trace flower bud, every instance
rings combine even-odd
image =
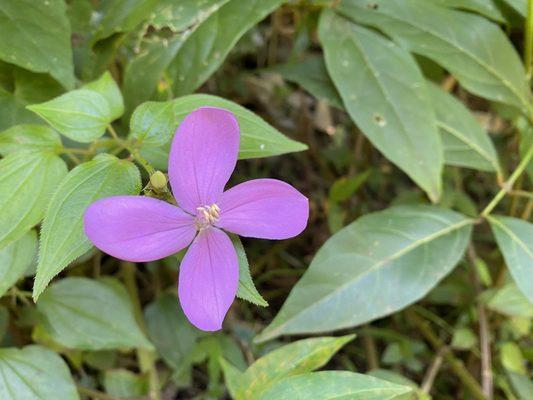
[[[165,188],[167,184],[167,179],[165,175],[165,174],[160,171],[155,171],[150,177],[150,185],[156,190],[161,190]]]

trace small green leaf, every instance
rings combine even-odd
[[[491,309],[505,315],[513,317],[520,317],[533,318],[533,305],[523,293],[518,288],[515,283],[509,283],[501,288],[496,290],[494,294],[487,302],[487,306]]]
[[[471,329],[467,328],[460,328],[454,331],[452,339],[451,346],[456,349],[465,350],[471,349],[477,342],[477,337]]]
[[[61,271],[71,262],[91,249],[92,245],[83,230],[83,214],[89,205],[100,198],[126,194],[138,194],[141,188],[140,175],[135,165],[126,160],[122,160],[107,154],[101,154],[93,160],[80,165],[72,170],[57,189],[52,197],[42,225],[39,258],[34,286],[33,296],[36,300],[53,277]]]
[[[49,127],[44,125],[26,124],[14,126],[0,133],[0,154],[5,155],[18,151],[37,150],[56,152],[60,151],[62,147],[60,136],[56,131]]]
[[[432,201],[436,201],[441,193],[441,175],[443,164],[443,148],[437,129],[435,116],[431,107],[425,81],[416,63],[409,53],[371,30],[358,26],[331,10],[325,9],[321,14],[319,25],[319,36],[324,48],[326,66],[350,116],[369,140],[390,160],[405,172],[423,189],[427,192]],[[395,65],[395,74],[390,73],[390,65]]]
[[[107,101],[109,105],[111,118],[114,120],[120,117],[124,111],[124,103],[122,95],[117,84],[108,71],[106,71],[100,78],[83,86],[83,89],[91,90],[103,96]]]
[[[104,376],[103,383],[106,393],[110,395],[122,398],[139,397],[146,396],[149,392],[149,383],[146,375],[137,375],[126,369],[115,369],[113,370],[108,370],[104,372]]]
[[[31,230],[16,241],[7,246],[0,251],[0,297],[2,297],[11,286],[17,282],[17,280],[24,276],[25,273],[33,261],[37,251],[37,238],[35,230]]]
[[[244,399],[259,398],[270,387],[276,382],[293,375],[297,375],[313,371],[326,364],[335,353],[348,342],[354,339],[354,334],[340,337],[324,337],[301,340],[279,348],[269,353],[253,363],[246,371],[241,380],[240,387],[238,392],[237,399]]]
[[[430,83],[428,87],[430,95],[436,114],[437,122],[444,147],[444,160],[446,164],[467,167],[485,171],[500,171],[497,153],[488,135],[470,112],[459,100],[436,85]]]
[[[36,1],[30,0],[21,0],[14,2],[10,0],[0,0],[0,37],[4,38],[0,43],[0,59],[35,72],[49,73],[66,87],[70,89],[74,86],[74,72],[70,36],[70,26],[66,14],[66,6],[63,0]]]
[[[27,232],[43,218],[47,205],[52,194],[67,172],[67,168],[64,162],[57,156],[51,153],[37,151],[35,152],[19,152],[11,154],[0,160],[0,249],[19,238]]]
[[[408,50],[431,59],[451,72],[458,80],[464,88],[479,96],[519,107],[529,116],[533,111],[524,68],[519,56],[509,40],[497,25],[480,16],[469,13],[439,7],[426,0],[373,0],[374,8],[368,8],[368,0],[352,0],[340,3],[339,11],[357,22],[380,29]]]
[[[239,264],[239,282],[237,294],[238,298],[248,301],[258,306],[267,307],[268,304],[258,292],[253,282],[250,272],[249,265],[245,250],[238,236],[232,234],[230,236],[237,253]]]
[[[0,399],[5,400],[37,399],[80,400],[68,367],[61,357],[52,351],[42,346],[31,345],[21,349],[13,348],[0,348]]]
[[[124,110],[122,96],[116,83],[107,71],[101,78],[86,85],[81,88],[64,94],[49,101],[26,107],[40,116],[61,133],[67,137],[79,142],[91,142],[104,134],[107,126],[114,120],[121,116]]]
[[[337,202],[341,202],[349,199],[367,180],[371,174],[371,170],[367,170],[362,173],[355,176],[349,177],[343,177],[335,181],[331,187],[329,191],[329,197],[330,201]]]
[[[333,235],[319,250],[305,274],[294,287],[285,303],[273,321],[255,341],[263,341],[285,334],[324,332],[352,327],[390,314],[422,298],[450,272],[461,258],[468,243],[473,221],[458,213],[434,206],[396,206],[383,211],[365,215]]]
[[[249,0],[244,2],[240,0],[230,0],[203,22],[188,38],[169,67],[170,75],[175,77],[173,88],[173,93],[178,96],[191,93],[208,79],[222,63],[230,51],[241,37],[251,28],[284,2],[284,0]]]
[[[306,399],[325,400],[352,399],[379,400],[390,400],[395,399],[399,396],[411,392],[412,388],[391,383],[371,376],[345,371],[321,371],[289,377],[276,383],[262,395],[258,397],[252,397],[261,400],[277,400],[281,399],[302,400]]]
[[[130,124],[130,138],[136,139],[143,144],[147,144],[148,147],[157,146],[162,146],[170,140],[174,134],[178,123],[175,119],[174,112],[174,106],[173,102],[146,102],[137,107],[131,117]]]
[[[189,323],[183,312],[175,295],[168,294],[164,294],[146,307],[144,314],[148,332],[150,339],[165,362],[175,371],[181,371],[191,364],[190,358],[193,351],[200,332]]]
[[[69,348],[88,350],[99,350],[125,348],[142,348],[149,349],[153,348],[136,323],[130,299],[124,287],[117,280],[111,283],[84,278],[65,278],[51,285],[40,297],[37,307],[44,317],[44,327],[53,341]]]
[[[489,216],[488,219],[497,242],[506,262],[508,268],[517,286],[529,300],[533,304],[533,224],[527,221],[511,217],[495,216]]]

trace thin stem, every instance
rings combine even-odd
[[[72,154],[76,154],[89,155],[93,153],[91,150],[86,149],[70,148],[65,147],[61,149],[61,153],[62,152],[66,154],[68,153]]]
[[[421,393],[429,394],[430,392],[436,377],[440,369],[442,364],[443,358],[442,354],[443,350],[441,349],[437,354],[428,370],[425,375],[423,381],[421,385]]]
[[[521,161],[508,180],[504,184],[502,188],[491,201],[482,212],[480,216],[485,217],[491,213],[504,196],[512,190],[513,185],[518,178],[525,169],[533,157],[533,146],[531,146],[524,158]]]
[[[119,137],[117,133],[114,129],[110,123],[107,127],[111,135],[119,145],[128,150],[137,163],[141,165],[150,176],[156,171],[145,158],[141,156],[140,152],[137,148],[132,148],[129,142]]]
[[[525,24],[524,41],[524,63],[526,70],[526,75],[529,83],[531,79],[533,74],[533,0],[528,0],[528,7],[527,16]]]
[[[481,370],[482,387],[484,394],[488,400],[493,400],[493,386],[492,363],[490,336],[490,328],[487,315],[486,310],[482,302],[477,299],[477,306],[479,325],[480,346],[481,354]],[[478,258],[475,249],[471,242],[467,251],[467,255],[473,269],[473,278],[475,289],[479,297],[482,291],[477,268]]]
[[[132,302],[135,317],[142,331],[146,333],[146,327],[143,317],[135,275],[136,269],[133,263],[123,261],[125,262],[121,262],[121,268],[125,284]],[[137,356],[139,361],[141,372],[148,374],[149,380],[149,391],[151,400],[161,400],[160,385],[155,363],[155,356],[153,352],[149,350],[139,348],[137,351]]]
[[[368,367],[369,370],[379,369],[379,363],[377,351],[374,339],[370,334],[367,333],[362,335],[363,343],[366,355]]]
[[[427,323],[416,314],[408,311],[407,316],[417,327],[420,332],[431,345],[438,351],[442,352],[442,356],[454,373],[461,381],[476,400],[486,400],[482,390],[477,381],[472,376],[466,368],[461,360],[457,359],[452,352],[437,336],[431,329]]]

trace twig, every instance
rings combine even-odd
[[[485,308],[481,301],[477,300],[477,306],[479,325],[480,346],[481,354],[481,370],[482,387],[484,394],[488,400],[493,400],[493,383],[492,366],[489,324]],[[478,258],[472,243],[470,243],[467,251],[467,255],[473,268],[473,280],[478,297],[482,290],[478,275],[477,266],[476,267]]]
[[[369,370],[378,369],[379,367],[379,363],[377,351],[374,339],[370,334],[367,333],[362,335],[363,343],[366,355]]]
[[[442,356],[454,373],[461,381],[474,398],[478,400],[486,400],[482,390],[478,383],[467,370],[462,361],[456,358],[451,350],[439,339],[426,322],[417,315],[411,311],[407,311],[407,316],[410,321],[416,325],[420,332],[425,338],[437,351],[442,352]]]
[[[439,371],[442,364],[443,358],[443,348],[437,354],[432,363],[430,367],[427,371],[424,377],[423,381],[421,385],[421,392],[425,394],[429,394],[433,385],[435,379]]]

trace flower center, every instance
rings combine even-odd
[[[213,205],[197,207],[196,224],[197,228],[200,230],[204,229],[212,225],[218,221],[220,214],[220,207],[216,204],[211,204]]]

